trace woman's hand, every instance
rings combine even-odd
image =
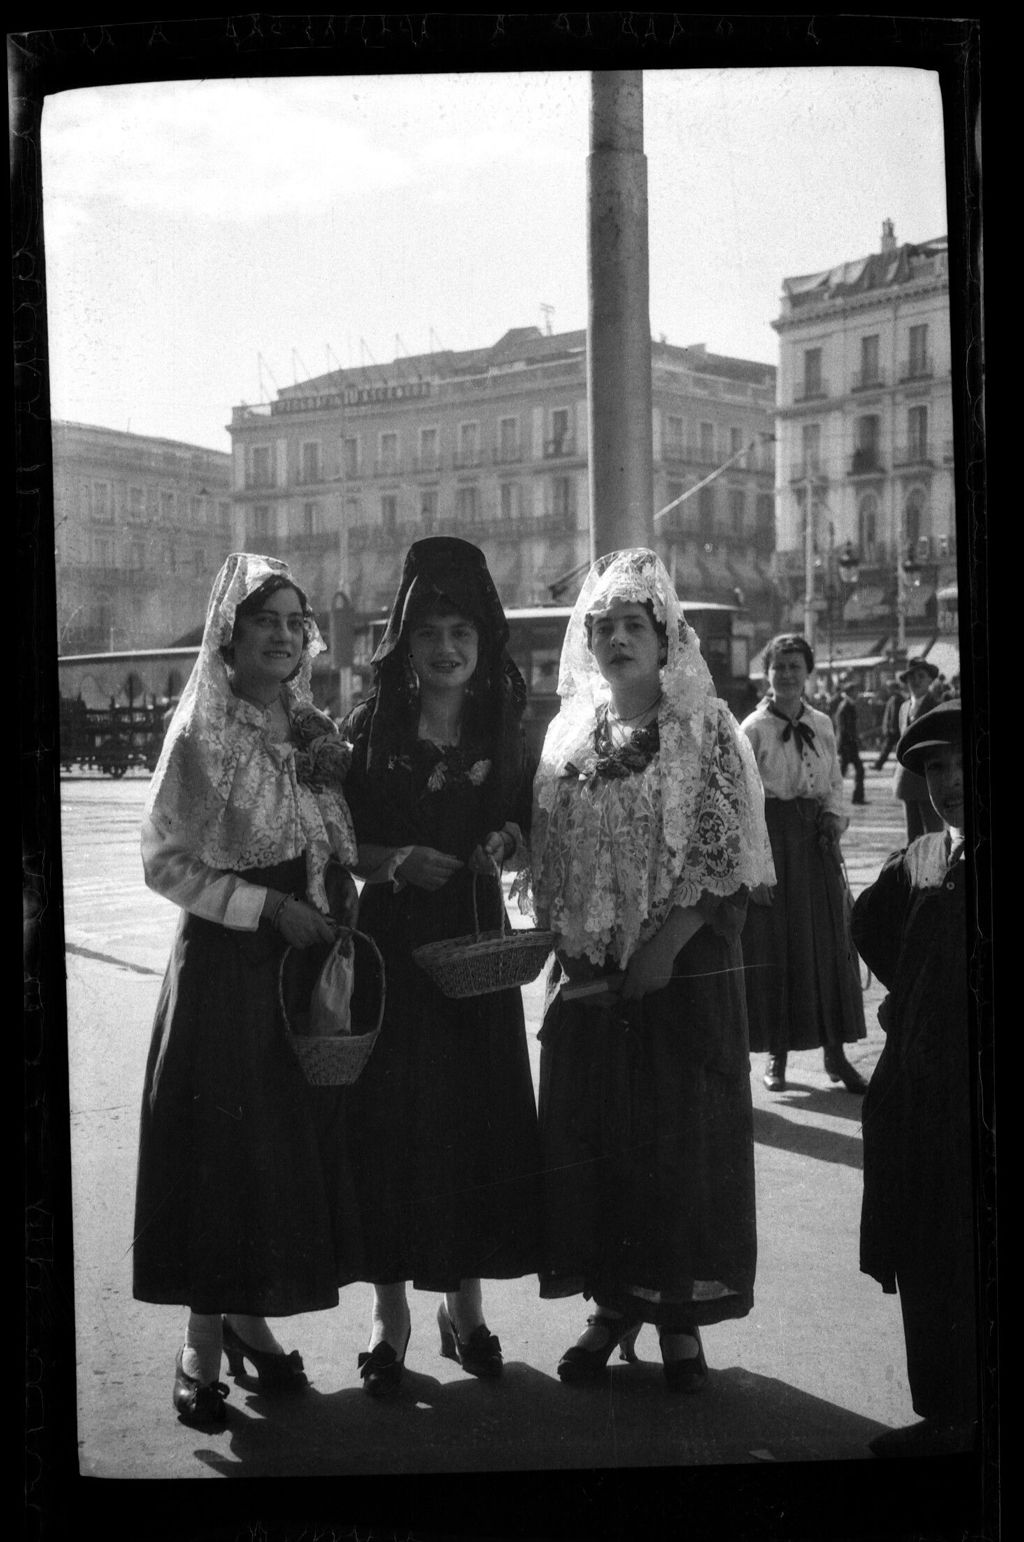
[[[751,902],[761,906],[768,907],[773,903],[774,893],[774,886],[764,883],[750,887],[749,896]]]
[[[667,936],[664,928],[632,955],[626,969],[626,976],[621,993],[622,1000],[636,1000],[651,992],[664,988],[671,980],[674,961],[679,950],[672,935]]]
[[[481,844],[475,848],[469,860],[469,866],[475,873],[493,874],[501,865],[509,854],[509,837],[501,830],[491,832]]]
[[[278,911],[273,924],[288,946],[301,949],[320,944],[333,944],[338,934],[338,925],[306,901],[288,898]]]
[[[457,858],[432,848],[423,846],[415,846],[396,871],[406,882],[428,891],[437,891],[456,873],[466,865]]]
[[[818,827],[819,841],[823,849],[827,851],[838,851],[844,824],[842,817],[834,813],[828,812],[821,812],[818,819]]]

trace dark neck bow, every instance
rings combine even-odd
[[[801,721],[804,709],[802,704],[796,720],[791,719],[770,700],[767,705],[769,713],[783,721],[786,725],[780,736],[784,744],[795,736],[801,744],[818,754],[814,733],[810,725]]]

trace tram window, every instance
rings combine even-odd
[[[541,695],[551,695],[556,693],[560,655],[560,649],[536,649],[531,653],[530,684],[531,693]]]

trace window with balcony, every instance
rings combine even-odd
[[[772,494],[759,494],[756,499],[755,509],[756,513],[756,524],[758,531],[774,531],[774,518],[775,502]]]
[[[143,517],[145,509],[145,489],[141,486],[129,486],[128,493],[128,514],[130,519],[137,520]]]
[[[571,518],[575,512],[573,478],[565,476],[556,476],[551,479],[550,490],[550,511],[556,518],[565,519]]]
[[[714,528],[715,506],[715,485],[712,483],[701,488],[698,494],[698,518],[701,531],[706,534],[710,534]]]
[[[923,533],[925,514],[925,494],[920,488],[915,488],[909,494],[904,505],[904,518],[903,539],[904,551],[911,547],[916,549]]]
[[[439,432],[437,427],[420,428],[419,435],[419,471],[433,472],[438,470],[440,462],[439,451]]]
[[[713,423],[702,422],[699,429],[700,439],[700,455],[703,463],[713,463],[715,459],[715,431]]]
[[[458,447],[456,454],[456,465],[461,468],[472,467],[478,465],[479,451],[479,425],[476,421],[459,424]]]
[[[302,506],[302,534],[306,537],[310,537],[316,534],[319,528],[319,505],[315,502],[304,502]]]
[[[165,543],[163,549],[163,562],[164,572],[174,574],[177,570],[177,558],[176,549],[173,543]]]
[[[358,437],[350,436],[342,439],[342,472],[345,478],[356,478],[359,474],[360,452],[360,442]]]
[[[97,481],[92,484],[93,488],[93,515],[96,520],[109,523],[113,521],[114,514],[111,487],[108,482]]]
[[[548,443],[548,452],[553,456],[567,455],[573,452],[570,409],[565,408],[552,409],[550,425],[550,435]]]
[[[907,419],[907,459],[909,463],[919,463],[928,460],[928,410],[926,406],[921,405],[908,408]]]
[[[163,521],[173,521],[175,516],[175,496],[173,492],[161,491],[160,496],[160,516]]]
[[[270,510],[269,505],[263,504],[253,506],[250,517],[250,526],[253,536],[258,538],[270,535]]]
[[[818,475],[821,470],[821,424],[804,424],[801,429],[801,463],[798,473],[804,477]]]
[[[729,521],[732,532],[737,535],[742,533],[745,520],[745,494],[742,488],[730,488],[728,492]]]
[[[803,350],[803,377],[801,393],[802,398],[809,398],[825,395],[822,374],[822,351],[820,347]]]
[[[146,490],[146,508],[147,516],[154,519],[157,517],[159,506],[159,498],[158,489],[153,486],[148,486]]]
[[[420,521],[426,530],[430,530],[436,525],[438,516],[438,492],[436,488],[430,488],[421,490],[420,497]]]
[[[301,443],[300,450],[299,479],[302,484],[318,483],[322,479],[321,466],[321,447],[319,442],[311,441]]]
[[[928,352],[928,324],[919,324],[909,327],[909,352],[907,372],[908,378],[918,378],[931,374]]]
[[[880,383],[879,362],[879,337],[877,333],[860,338],[860,369],[854,387],[864,389]]]
[[[663,452],[666,457],[677,459],[683,458],[685,449],[684,428],[684,421],[681,416],[667,415],[665,419],[664,444]]]
[[[519,424],[518,416],[502,417],[498,424],[498,461],[505,463],[520,459]]]
[[[870,565],[878,560],[878,498],[873,494],[866,494],[858,503],[858,546],[862,563]]]
[[[460,523],[470,524],[475,522],[479,515],[479,488],[472,484],[457,487],[456,492],[456,516]]]
[[[136,539],[129,542],[128,553],[128,564],[130,569],[137,572],[143,570],[145,566],[145,543],[141,540]]]
[[[386,494],[381,496],[380,504],[382,529],[387,534],[394,534],[397,525],[398,515],[398,499],[396,494]]]
[[[247,466],[246,485],[250,488],[270,487],[274,485],[272,453],[272,447],[268,445],[247,447]]]
[[[732,425],[729,430],[729,450],[730,456],[735,456],[739,454],[743,446],[743,440],[741,428]]]
[[[880,454],[881,438],[881,420],[879,416],[871,414],[860,416],[856,421],[855,436],[855,445],[850,469],[852,475],[872,474],[881,470]]]
[[[501,482],[499,491],[500,509],[500,515],[503,522],[519,520],[521,510],[521,490],[518,482]]]
[[[379,447],[377,471],[382,474],[394,474],[399,470],[398,457],[398,435],[394,432],[382,432],[379,437]]]

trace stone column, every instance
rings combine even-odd
[[[653,546],[652,403],[649,293],[647,173],[643,144],[642,71],[595,71],[591,78],[590,154],[588,158],[588,347],[589,461],[591,558],[630,545]]]

